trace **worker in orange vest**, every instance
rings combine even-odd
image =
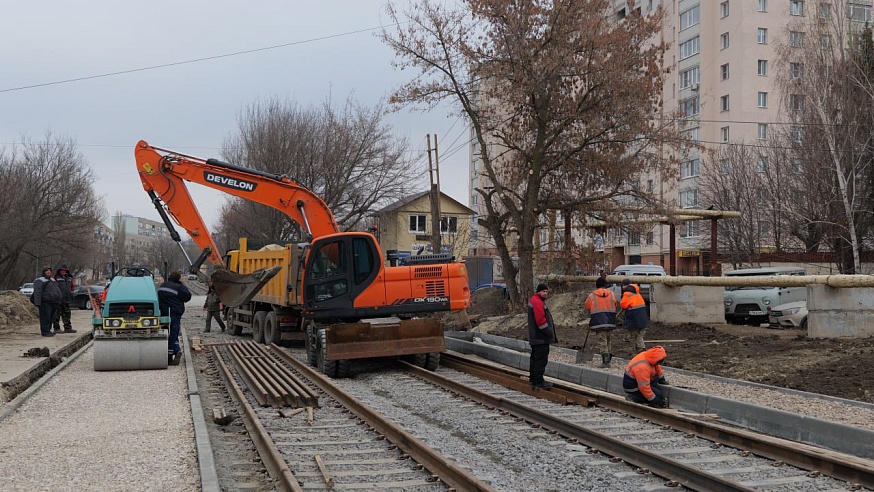
[[[644,339],[648,323],[648,319],[645,302],[640,292],[639,286],[631,283],[628,278],[622,280],[622,297],[620,303],[621,309],[625,310],[625,314],[623,322],[623,326],[629,333],[634,338],[635,352],[639,353],[646,350]]]
[[[668,385],[661,365],[666,357],[666,351],[662,346],[658,345],[635,356],[627,365],[623,379],[623,388],[626,393],[626,400],[661,408],[668,408],[668,399],[663,394],[659,385]]]
[[[617,301],[614,293],[606,287],[606,280],[600,276],[596,281],[596,289],[585,299],[585,305],[590,314],[589,330],[595,332],[597,339],[596,345],[601,355],[602,361],[601,367],[610,367],[612,356],[611,342],[612,332],[616,328]]]

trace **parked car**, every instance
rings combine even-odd
[[[19,292],[24,295],[29,296],[33,294],[34,288],[34,284],[32,283],[26,283],[19,287]]]
[[[472,293],[485,290],[486,289],[500,289],[504,298],[510,298],[508,293],[506,284],[502,283],[489,283],[487,284],[483,284],[473,289]]]
[[[620,265],[615,268],[610,275],[639,276],[666,276],[666,272],[662,266],[656,265],[628,264],[630,265]],[[651,298],[650,294],[651,284],[640,284],[640,294],[648,305]],[[614,293],[619,300],[622,297],[621,284],[610,284],[609,287]]]
[[[88,293],[90,292],[95,299],[99,299],[104,291],[104,287],[99,285],[80,285],[75,288],[73,292],[73,300],[70,307],[75,307],[82,310],[91,310],[94,308]]]
[[[187,278],[190,281],[194,281],[198,280],[198,276],[195,274],[189,274],[188,273]]]
[[[798,301],[806,301],[807,291],[806,287],[751,287],[742,286],[738,287],[726,287],[724,295],[725,318],[728,323],[743,323],[758,324],[769,322],[769,311],[775,306]],[[741,269],[725,272],[726,277],[753,277],[786,275],[797,276],[802,276],[806,274],[804,268],[780,266],[749,269]]]
[[[773,328],[800,328],[806,330],[807,326],[808,311],[806,305],[806,301],[798,301],[784,304],[772,308],[769,314],[769,325]]]

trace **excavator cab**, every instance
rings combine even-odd
[[[303,286],[304,307],[314,319],[357,317],[368,315],[356,309],[354,300],[367,290],[379,273],[381,266],[380,252],[371,235],[346,233],[344,234],[325,236],[314,241],[309,248],[305,260]],[[384,301],[384,291],[382,297]]]

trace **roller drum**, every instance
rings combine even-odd
[[[94,371],[103,371],[141,370],[168,369],[168,345],[167,338],[134,339],[128,338],[95,338],[94,343]]]

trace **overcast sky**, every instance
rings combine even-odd
[[[97,176],[95,188],[104,198],[109,215],[123,213],[159,220],[137,176],[133,151],[140,138],[153,145],[204,158],[219,158],[223,139],[236,131],[239,111],[257,101],[275,97],[286,98],[303,106],[318,105],[330,96],[341,105],[350,93],[362,104],[372,106],[413,75],[391,67],[393,53],[376,38],[377,27],[387,21],[382,0],[325,0],[298,2],[267,0],[154,1],[81,0],[58,2],[28,2],[3,0],[0,18],[0,109],[0,145],[7,151],[24,136],[41,141],[47,131],[73,138]],[[399,136],[410,139],[411,147],[425,159],[425,134],[438,134],[442,190],[467,205],[467,134],[463,121],[443,110],[427,113],[406,111],[387,117]],[[199,208],[210,227],[215,225],[220,207],[228,195],[190,183]],[[427,175],[417,188],[427,189]]]

